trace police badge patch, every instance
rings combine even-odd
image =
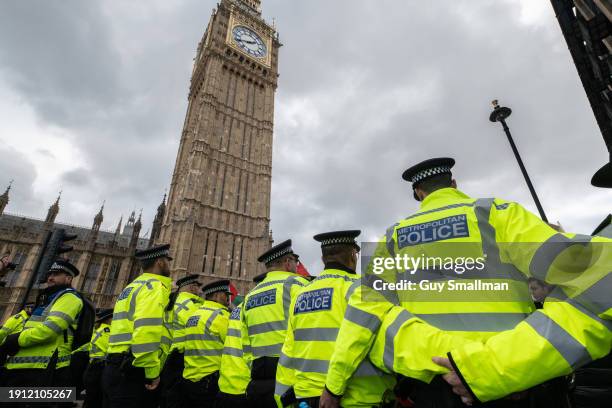
[[[331,310],[332,304],[333,288],[324,288],[301,293],[297,298],[294,309],[294,314],[296,314],[319,311],[326,310]]]
[[[467,217],[464,213],[458,215],[452,216],[419,224],[411,225],[397,229],[397,242],[400,249],[404,247],[463,237],[469,237],[469,232],[467,222]]]

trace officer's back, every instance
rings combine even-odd
[[[275,406],[274,397],[274,388],[277,362],[285,339],[289,307],[292,299],[300,287],[305,285],[308,281],[295,273],[298,258],[291,248],[291,239],[273,247],[257,259],[265,265],[268,272],[264,280],[259,284],[245,297],[244,308],[241,315],[243,342],[243,347],[249,350],[252,356],[251,381],[247,389],[247,395],[250,401],[257,406]]]
[[[107,361],[103,376],[103,389],[109,397],[110,407],[132,407],[155,406],[157,397],[156,390],[159,384],[161,361],[162,316],[168,301],[171,285],[169,274],[169,244],[136,252],[136,257],[141,263],[144,272],[122,291],[116,302],[110,332]]]
[[[324,388],[329,361],[335,347],[343,347],[336,343],[336,338],[344,316],[350,294],[359,286],[360,280],[355,270],[360,248],[354,239],[361,233],[357,230],[331,232],[315,235],[315,240],[321,242],[322,256],[325,268],[318,277],[302,289],[292,303],[291,307],[287,334],[277,373],[277,387],[276,394],[285,405],[289,405],[292,393],[287,390],[291,385],[299,406],[319,407],[318,399]],[[365,359],[360,365],[349,382],[342,399],[342,407],[367,407],[378,406],[383,402],[385,391],[393,389],[394,381],[392,376],[384,374]]]

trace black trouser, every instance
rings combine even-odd
[[[84,407],[89,408],[107,408],[108,402],[102,388],[102,376],[104,369],[104,360],[93,360],[88,366],[83,375],[83,383],[86,391],[85,398]]]
[[[19,369],[7,370],[6,376],[4,382],[4,387],[73,387],[71,372],[69,366],[57,369]],[[58,407],[71,406],[73,403],[20,403],[16,404],[12,403],[6,405],[13,407],[51,407],[56,406]]]
[[[249,406],[246,396],[246,394],[241,394],[237,395],[224,393],[220,391],[218,395],[217,395],[215,408],[248,408]]]
[[[132,366],[133,359],[130,355],[124,354],[108,354],[102,377],[102,388],[108,399],[108,407],[113,408],[153,408],[158,406],[158,398],[159,394],[157,390],[153,391],[148,391],[145,387],[146,379],[143,368]]]
[[[181,406],[181,388],[182,376],[184,368],[184,355],[175,350],[168,356],[162,372],[160,385],[162,388],[162,398],[161,405],[165,408],[177,408]]]
[[[276,404],[274,397],[274,392],[276,377],[276,370],[278,362],[278,357],[259,357],[253,361],[251,372],[251,380],[247,387],[247,399],[249,404],[254,407],[269,408],[275,408]]]
[[[185,379],[182,382],[182,391],[183,395],[182,402],[182,406],[186,408],[214,408],[216,397],[219,391],[218,384],[219,372],[217,371],[195,382]]]
[[[81,393],[85,388],[85,384],[83,382],[83,377],[89,363],[89,352],[85,351],[80,351],[72,354],[70,364],[70,368],[73,380],[72,382],[76,388],[76,394],[78,398]]]
[[[453,393],[451,388],[440,376],[436,376],[429,385],[420,381],[403,377],[399,379],[395,389],[397,396],[402,399],[410,398],[414,403],[415,408],[466,408],[459,396]],[[537,407],[556,408],[566,407],[560,401],[564,398],[560,395],[563,391],[555,386],[555,392],[550,392],[549,387],[553,388],[552,384],[555,384],[559,380],[555,379],[526,391],[501,399],[484,403],[475,403],[472,407],[487,408],[533,408]]]

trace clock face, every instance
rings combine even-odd
[[[233,38],[239,47],[250,55],[257,58],[262,58],[266,56],[267,48],[264,42],[259,35],[247,27],[243,26],[235,26],[232,31]]]

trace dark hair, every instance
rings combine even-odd
[[[434,176],[430,177],[416,184],[415,187],[420,189],[429,194],[439,189],[451,187],[452,183],[452,175],[449,173],[444,173]]]
[[[143,270],[148,270],[152,268],[157,258],[153,258],[149,259],[146,259],[140,260],[141,265]]]
[[[322,248],[322,259],[324,263],[337,262],[346,265],[351,262],[353,246],[347,245],[328,245],[323,247]]]

